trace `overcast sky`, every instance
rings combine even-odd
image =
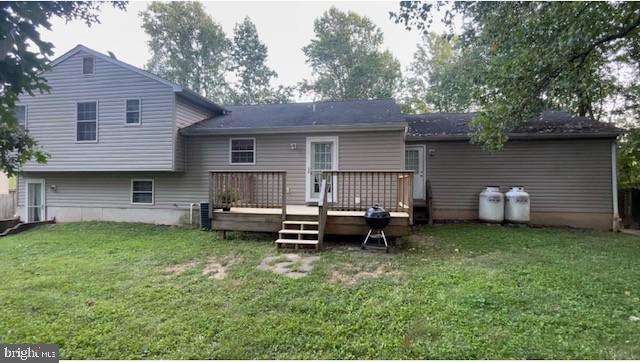
[[[268,63],[279,75],[278,84],[293,85],[303,79],[311,76],[310,69],[306,64],[301,48],[309,43],[313,36],[313,21],[332,6],[345,10],[351,10],[368,17],[381,28],[384,34],[384,47],[390,50],[400,61],[404,70],[410,63],[420,37],[419,32],[406,30],[389,19],[388,12],[398,10],[399,1],[328,2],[211,2],[203,2],[207,12],[221,25],[228,36],[232,35],[234,25],[246,16],[250,17],[256,25],[261,40],[267,44],[269,53]],[[54,19],[52,31],[43,33],[43,38],[55,44],[55,57],[59,56],[78,44],[82,44],[103,53],[110,49],[121,60],[142,68],[151,56],[146,43],[148,39],[141,26],[141,20],[138,13],[146,8],[148,2],[130,2],[126,12],[120,11],[105,5],[100,17],[102,23],[89,28],[79,20],[66,24],[62,19]]]

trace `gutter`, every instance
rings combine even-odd
[[[549,139],[577,139],[600,138],[616,138],[622,133],[618,132],[608,132],[604,133],[567,133],[545,134],[526,134],[522,133],[516,134],[509,134],[509,140]],[[467,141],[471,139],[468,135],[433,135],[423,136],[407,135],[407,141]]]
[[[360,131],[385,131],[406,130],[408,125],[404,122],[391,122],[389,123],[363,124],[361,125],[354,124],[346,125],[327,125],[305,126],[266,128],[228,128],[230,129],[218,128],[211,129],[205,128],[194,128],[188,127],[180,130],[181,135],[189,136],[212,135],[269,134],[323,132],[337,132]]]

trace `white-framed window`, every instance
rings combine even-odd
[[[130,126],[141,125],[141,99],[125,99],[125,125]]]
[[[82,74],[85,75],[91,75],[95,74],[95,57],[93,56],[88,55],[82,57]]]
[[[149,205],[154,204],[154,179],[131,179],[131,204],[144,204]]]
[[[16,117],[21,128],[26,130],[27,128],[27,120],[28,116],[27,105],[17,105],[16,108]]]
[[[78,102],[76,105],[77,114],[76,123],[76,142],[97,142],[98,105],[97,101],[90,101],[88,102]]]
[[[230,138],[230,150],[229,163],[237,165],[255,165],[256,149],[256,142],[255,138]]]

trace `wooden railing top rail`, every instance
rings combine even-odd
[[[287,173],[287,171],[285,170],[208,170],[209,173]]]

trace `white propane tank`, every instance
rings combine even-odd
[[[499,187],[495,186],[487,186],[486,189],[481,192],[479,198],[479,218],[481,221],[493,223],[501,223],[504,219],[504,195],[499,191]]]
[[[529,194],[525,192],[523,187],[519,186],[514,186],[505,194],[506,198],[505,205],[505,221],[512,223],[528,223],[530,220],[530,201]]]

